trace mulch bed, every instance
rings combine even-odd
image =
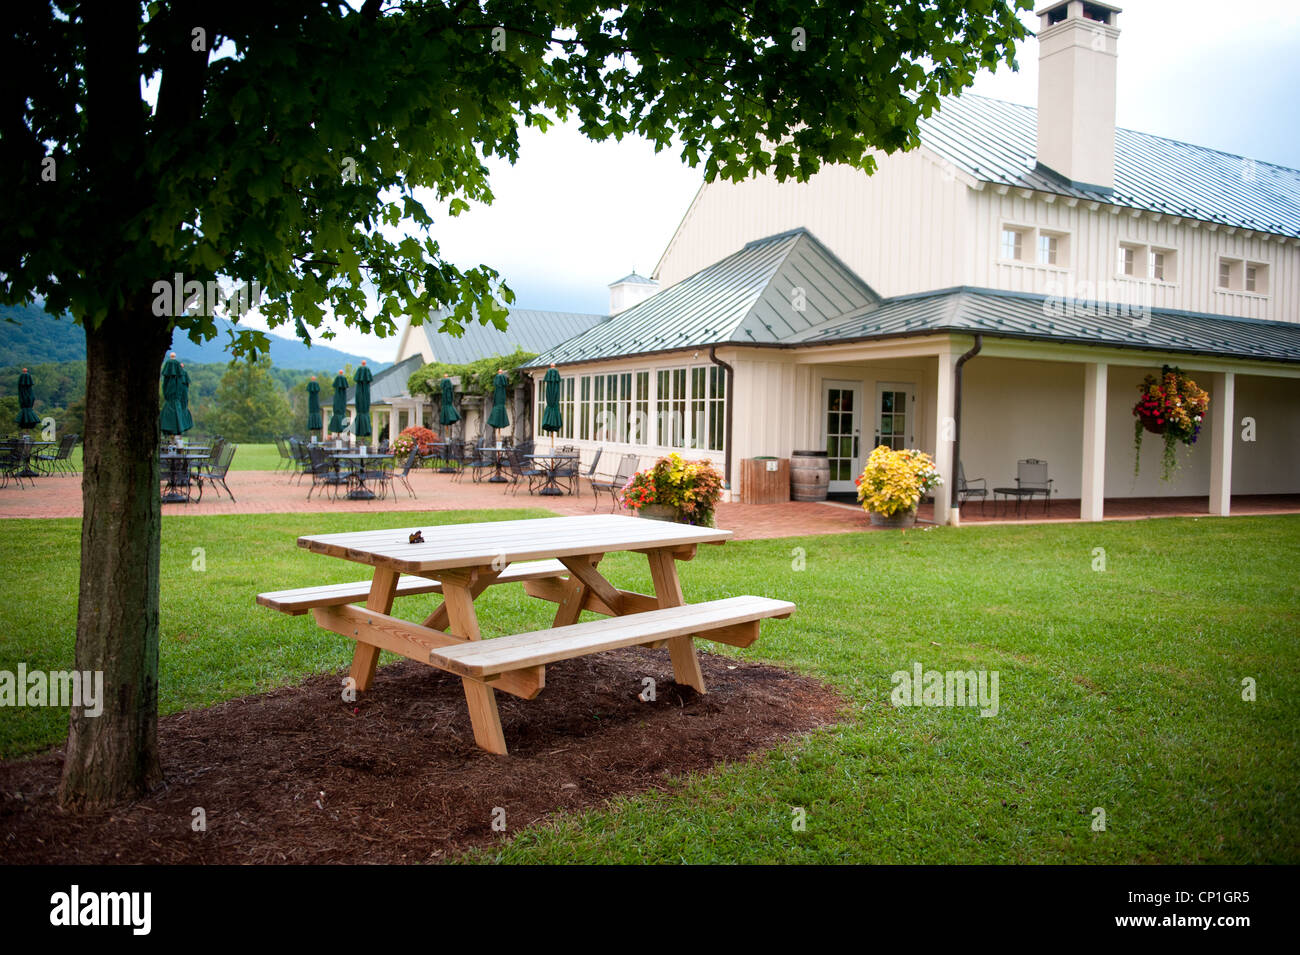
[[[836,721],[843,701],[822,683],[775,668],[700,652],[708,695],[674,684],[666,653],[633,648],[549,665],[547,688],[531,702],[497,693],[510,757],[494,757],[475,748],[459,678],[406,660],[381,669],[371,691],[352,704],[341,700],[341,674],[316,677],[291,687],[161,719],[160,742],[167,783],[147,798],[115,811],[71,816],[54,805],[63,752],[0,764],[0,861],[7,863],[407,863],[443,860],[473,846],[491,846],[556,812],[591,808],[617,795],[671,788],[673,777],[762,752],[793,736]],[[640,701],[645,675],[657,680],[655,702]],[[205,809],[207,831],[192,832],[193,808]],[[492,828],[497,809],[504,809],[505,832]]]

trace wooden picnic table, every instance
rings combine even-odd
[[[790,616],[793,603],[750,596],[686,604],[676,562],[694,558],[699,543],[721,544],[732,536],[731,531],[612,515],[594,515],[303,536],[297,544],[314,552],[374,567],[371,581],[259,594],[258,603],[288,613],[312,612],[320,626],[356,641],[350,674],[358,691],[370,688],[381,649],[450,671],[462,678],[476,744],[492,753],[507,753],[494,693],[497,689],[530,700],[544,688],[546,663],[627,646],[667,647],[677,682],[706,692],[692,637],[696,636],[746,647],[757,638],[759,619]],[[473,601],[490,585],[522,581],[527,594],[559,605],[550,629],[482,641]],[[653,595],[619,589],[598,572],[598,566],[606,553],[632,551],[646,555],[653,582]],[[396,596],[441,592],[442,604],[419,625],[390,615]],[[582,610],[591,610],[611,619],[578,623]],[[424,537],[421,543],[409,542],[416,530]]]

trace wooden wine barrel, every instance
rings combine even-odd
[[[794,451],[790,462],[791,490],[792,499],[798,501],[821,501],[827,498],[829,478],[829,463],[826,451]]]

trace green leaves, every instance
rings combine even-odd
[[[512,295],[486,265],[464,271],[444,261],[426,232],[435,225],[417,192],[426,188],[454,217],[493,200],[484,156],[518,159],[520,125],[546,126],[575,113],[585,134],[596,140],[639,135],[703,168],[704,177],[739,180],[759,172],[804,181],[829,161],[873,168],[872,150],[890,152],[916,144],[916,123],[984,67],[1011,61],[1027,0],[931,0],[923,4],[851,0],[672,0],[608,8],[591,0],[481,0],[411,0],[366,19],[346,5],[272,6],[251,16],[228,10],[209,30],[210,49],[223,51],[197,69],[171,58],[176,26],[173,4],[149,4],[136,31],[93,36],[77,6],[65,20],[48,7],[22,6],[11,20],[13,66],[33,80],[26,99],[11,104],[0,171],[9,187],[0,196],[0,302],[24,302],[39,296],[91,325],[125,308],[138,313],[153,281],[181,272],[186,280],[258,281],[265,291],[261,309],[270,322],[317,327],[327,314],[381,335],[443,306],[449,329],[476,319],[502,328]],[[157,104],[104,97],[83,62],[90,47],[115,63],[117,90],[157,84]],[[205,316],[179,316],[174,322],[193,336],[211,331]],[[57,156],[59,175],[52,183],[39,180],[39,159]]]

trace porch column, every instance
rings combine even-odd
[[[1108,366],[1104,363],[1085,363],[1081,492],[1081,519],[1087,521],[1103,520],[1105,473],[1106,421]]]
[[[951,506],[951,489],[956,477],[956,470],[953,460],[953,441],[955,424],[954,387],[955,358],[949,351],[942,351],[937,357],[936,397],[934,426],[935,444],[935,464],[943,479],[943,485],[934,491],[934,519],[937,524],[945,524],[957,516]]]
[[[1234,421],[1235,373],[1228,372],[1212,374],[1212,393],[1209,412],[1210,417],[1211,467],[1209,503],[1210,514],[1218,516],[1228,516],[1230,511],[1231,483]]]

